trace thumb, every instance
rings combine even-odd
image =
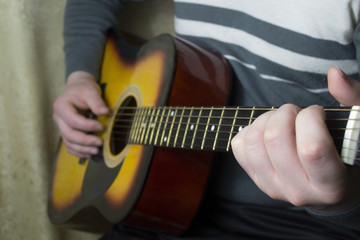
[[[348,76],[340,69],[336,67],[331,67],[328,72],[328,87],[329,91],[336,99],[341,105],[346,106],[360,105],[360,82],[353,79]]]
[[[67,83],[67,88],[70,95],[73,95],[76,100],[73,104],[83,110],[88,110],[88,109],[96,115],[103,115],[108,114],[109,110],[101,96],[102,96],[102,91],[100,85],[96,81],[95,77],[89,73],[84,71],[75,71],[68,76]]]
[[[105,115],[109,113],[109,110],[105,103],[100,94],[96,92],[92,92],[88,98],[87,97],[88,102],[89,103],[87,103],[90,110],[96,115]]]

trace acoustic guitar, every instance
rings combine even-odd
[[[54,224],[88,231],[105,231],[115,223],[171,234],[179,234],[186,230],[195,217],[203,198],[210,173],[214,154],[231,150],[230,141],[235,134],[251,123],[261,114],[276,108],[240,107],[225,107],[231,85],[230,77],[231,70],[227,62],[222,56],[209,52],[181,39],[165,34],[146,42],[133,56],[115,37],[110,37],[106,46],[100,83],[103,89],[103,98],[112,110],[111,114],[96,118],[107,127],[103,132],[93,133],[105,140],[101,153],[88,159],[82,159],[69,154],[61,141],[54,166],[53,178],[49,195],[48,208],[50,219]],[[358,163],[359,107],[347,108],[326,109],[328,126],[339,152],[346,163],[351,164]]]

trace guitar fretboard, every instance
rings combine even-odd
[[[115,126],[113,130],[116,134],[112,135],[117,138],[125,138],[127,143],[131,144],[152,145],[162,147],[168,147],[199,150],[222,151],[229,151],[232,138],[245,127],[251,124],[258,116],[267,111],[275,110],[275,108],[266,108],[216,107],[170,107],[151,107],[129,108],[123,109],[117,118]],[[351,109],[344,109],[326,109],[327,119],[327,123],[331,133],[338,148],[341,148],[341,144],[348,119],[349,113]]]

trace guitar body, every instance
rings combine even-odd
[[[230,70],[226,62],[222,57],[205,51],[187,42],[168,35],[162,35],[142,45],[134,60],[125,59],[116,38],[109,38],[105,52],[100,84],[103,88],[104,99],[112,111],[111,116],[101,116],[97,119],[106,126],[105,130],[96,134],[104,140],[103,150],[101,154],[90,159],[80,159],[68,153],[63,143],[60,144],[55,164],[48,205],[50,219],[55,224],[88,231],[106,231],[112,224],[119,223],[133,227],[173,234],[179,234],[185,230],[194,218],[200,206],[206,187],[212,164],[213,152],[157,147],[146,145],[133,145],[118,140],[117,135],[122,129],[117,127],[116,122],[125,120],[130,125],[132,119],[117,118],[118,112],[123,111],[122,117],[127,115],[126,109],[147,106],[225,106],[230,85]],[[151,133],[145,132],[141,135],[146,139]]]

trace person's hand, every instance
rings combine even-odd
[[[281,107],[276,111],[270,111],[258,117],[251,126],[246,127],[232,139],[232,150],[238,162],[261,190],[274,199],[287,201],[297,206],[304,206],[320,212],[339,211],[348,209],[360,203],[360,168],[356,166],[350,167],[344,164],[338,154],[325,123],[325,115],[322,107],[316,106],[301,109],[294,105],[287,104]],[[328,73],[328,83],[331,94],[343,105],[353,105],[360,104],[360,84],[356,81],[349,78],[338,68],[332,67]]]
[[[68,78],[66,90],[56,99],[53,105],[54,112],[52,117],[58,126],[60,133],[69,153],[81,157],[90,157],[90,156],[98,153],[98,147],[102,145],[102,140],[95,135],[87,133],[103,130],[103,126],[97,121],[85,117],[84,113],[89,110],[96,115],[103,115],[108,114],[109,111],[101,97],[101,91],[100,86],[96,82],[93,76],[85,72],[80,71],[72,73]]]

